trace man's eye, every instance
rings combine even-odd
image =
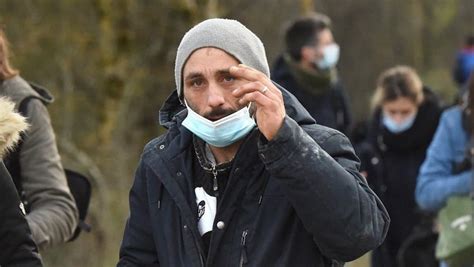
[[[235,80],[236,79],[232,76],[224,76],[223,78],[224,82],[231,82]]]
[[[199,79],[195,79],[197,80],[193,80],[190,82],[191,86],[195,87],[199,87],[203,85],[203,81]]]

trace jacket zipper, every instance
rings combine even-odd
[[[191,230],[189,228],[189,231],[187,225],[184,225],[185,231],[186,233],[191,235],[192,240],[194,241],[194,245],[196,246],[198,254],[199,254],[200,264],[201,267],[205,267],[205,264],[203,256],[201,252],[200,246],[198,242],[194,236]],[[187,232],[190,231],[189,233]]]
[[[218,174],[216,169],[216,165],[214,164],[212,164],[212,171],[211,169],[213,176],[213,186],[214,196],[217,197],[218,195],[218,187],[217,174]]]
[[[246,243],[246,239],[248,232],[248,230],[244,230],[242,233],[241,242],[241,251],[240,264],[239,266],[241,267],[248,263],[247,252]]]
[[[204,259],[201,253],[199,251],[200,261],[200,265],[201,267],[205,267]]]

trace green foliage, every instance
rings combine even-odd
[[[457,14],[459,6],[459,0],[438,0],[436,1],[430,1],[432,15],[433,19],[430,29],[433,34],[439,37],[441,37],[446,30],[453,22]]]

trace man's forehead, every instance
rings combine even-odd
[[[215,55],[225,57],[230,57],[238,61],[240,61],[233,56],[233,55],[222,49],[214,47],[205,47],[197,49],[191,53],[187,60],[185,64],[186,65],[191,57],[198,55],[202,55],[209,56]]]
[[[328,28],[326,28],[319,32],[315,33],[315,37],[317,42],[324,45],[325,44],[332,43],[334,40],[333,35],[330,29]]]
[[[232,65],[240,63],[235,57],[223,50],[218,48],[212,47],[204,47],[196,50],[191,54],[184,65],[183,71],[186,76],[188,76],[188,72],[194,72],[201,67],[205,66],[208,68],[216,68],[216,71],[222,72],[224,70],[223,66],[227,68]]]

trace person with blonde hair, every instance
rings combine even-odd
[[[389,212],[392,222],[385,243],[373,253],[372,266],[401,266],[399,261],[404,257],[402,246],[417,225],[421,223],[422,217],[418,212],[414,197],[416,181],[418,170],[425,157],[425,152],[432,138],[437,125],[441,109],[438,99],[434,93],[423,84],[419,76],[413,68],[406,66],[396,66],[383,72],[378,79],[376,89],[372,99],[372,105],[373,111],[368,131],[368,139],[369,149],[362,158],[368,182],[379,196]],[[412,266],[430,266],[426,259],[424,265],[409,265]]]
[[[26,218],[30,227],[34,240],[41,249],[68,241],[72,235],[78,223],[78,213],[76,205],[69,189],[56,144],[55,136],[45,104],[54,100],[47,90],[35,90],[19,75],[19,71],[13,68],[9,62],[9,56],[8,41],[0,28],[0,96],[7,97],[14,103],[16,110],[24,110],[24,114],[30,126],[21,139],[19,147],[7,155],[4,162],[16,184],[27,212]]]

